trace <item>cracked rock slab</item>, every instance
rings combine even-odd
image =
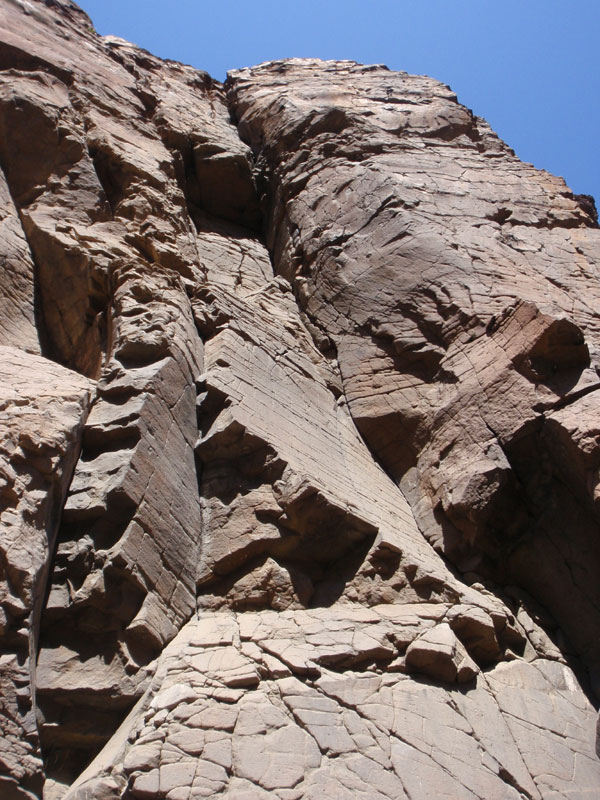
[[[389,636],[394,626],[377,612],[341,606],[305,612],[211,612],[189,622],[164,651],[148,694],[124,724],[120,748],[109,745],[65,797],[69,800],[82,800],[98,780],[113,781],[116,788],[105,797],[168,798],[183,796],[251,797],[316,798],[330,790],[343,797],[428,798],[432,795],[450,798],[537,798],[571,796],[568,780],[574,780],[581,797],[594,792],[600,778],[600,767],[594,753],[596,714],[567,666],[539,658],[533,665],[519,659],[476,674],[466,692],[448,681],[433,680],[375,668],[357,669],[361,658],[370,663],[369,640],[383,624]],[[312,671],[288,659],[289,673],[281,675],[269,659],[280,636],[294,637],[305,658],[316,666]],[[350,659],[330,659],[334,642],[345,643]],[[429,638],[440,648],[446,643],[439,634]],[[253,648],[244,648],[244,642],[252,640]],[[231,680],[243,674],[249,679]]]

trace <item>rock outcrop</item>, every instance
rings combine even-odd
[[[232,72],[224,85],[190,67],[162,60],[118,38],[97,36],[87,16],[70,0],[0,0],[0,399],[0,694],[0,794],[10,800],[133,800],[371,798],[379,800],[588,798],[600,793],[596,716],[600,687],[600,629],[599,234],[593,200],[572,194],[561,180],[522,162],[438,81],[351,63],[293,59]]]

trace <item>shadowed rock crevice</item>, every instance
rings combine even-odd
[[[114,215],[119,203],[125,197],[124,182],[125,177],[118,165],[112,162],[110,153],[104,152],[100,149],[92,147],[88,149],[89,155],[92,160],[95,172],[101,185],[112,215]]]
[[[600,565],[598,512],[584,480],[575,466],[578,454],[572,451],[565,460],[565,447],[576,449],[554,421],[545,421],[539,432],[523,437],[506,449],[512,467],[521,480],[525,504],[529,514],[530,524],[510,547],[503,566],[509,579],[523,586],[550,611],[559,626],[563,628],[589,672],[589,680],[598,700],[600,658],[594,633],[600,602],[596,577]],[[570,606],[577,606],[577,624],[575,626]],[[565,586],[571,597],[571,602],[567,607],[564,601]]]

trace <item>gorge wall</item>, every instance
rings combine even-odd
[[[572,194],[562,180],[525,164],[442,83],[376,66],[294,59],[232,72],[224,85],[190,67],[158,58],[120,39],[97,36],[87,16],[70,0],[0,0],[0,796],[9,800],[192,800],[209,797],[233,800],[355,800],[529,800],[598,797],[600,788],[595,715],[600,695],[600,282],[600,236],[593,199]]]

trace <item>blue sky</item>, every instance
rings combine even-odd
[[[364,63],[385,63],[391,68],[434,77],[450,85],[458,94],[459,100],[488,121],[522,159],[564,177],[574,192],[593,194],[600,203],[599,104],[600,61],[600,0],[593,0],[415,0],[227,0],[81,0],[80,5],[90,15],[99,33],[122,36],[160,56],[187,62],[223,81],[226,70],[290,56],[351,59]]]

